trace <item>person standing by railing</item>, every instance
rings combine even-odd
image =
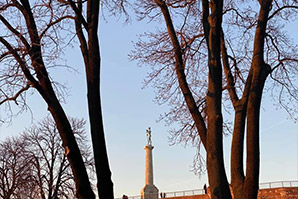
[[[205,183],[203,187],[204,191],[204,194],[207,194],[207,187]]]

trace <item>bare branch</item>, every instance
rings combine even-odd
[[[175,64],[175,69],[180,87],[185,99],[186,103],[189,108],[190,113],[191,113],[199,132],[202,142],[206,148],[207,144],[207,140],[206,129],[205,123],[201,114],[198,109],[193,97],[191,90],[189,88],[184,71],[184,64],[182,56],[181,47],[177,38],[176,34],[168,8],[164,2],[159,0],[155,0],[155,1],[160,8],[164,16],[166,23],[168,31],[169,36],[171,39],[174,50],[176,63]]]
[[[190,5],[191,4],[195,3],[197,1],[193,0],[188,0],[184,1],[178,0],[174,0],[176,1],[171,1],[174,3],[167,2],[167,5],[172,8],[184,8]]]
[[[271,14],[268,18],[269,21],[271,19],[280,12],[285,9],[297,9],[298,11],[298,6],[291,5],[288,5],[280,7]]]
[[[29,84],[31,83],[27,83],[27,85],[17,92],[14,96],[10,97],[7,98],[1,101],[0,100],[0,105],[8,101],[15,101],[15,102],[18,106],[17,99],[24,91],[25,91],[29,89],[31,85]]]
[[[71,0],[67,0],[70,5],[74,11],[77,17],[81,24],[82,23],[84,27],[88,32],[88,24],[84,17],[83,16],[80,10],[75,4],[75,2]]]
[[[298,65],[298,59],[292,58],[282,58],[284,59],[280,59],[278,63],[274,66],[272,68],[271,73],[275,70],[285,62],[289,61],[296,62]]]
[[[11,26],[11,24],[1,15],[0,14],[0,19],[8,29],[20,39],[24,45],[26,49],[26,50],[30,50],[30,46],[26,39],[25,39],[21,33]]]
[[[38,89],[40,86],[38,82],[33,76],[29,70],[25,62],[24,61],[13,48],[3,37],[0,37],[0,42],[6,46],[6,47],[12,54],[15,59],[20,65],[22,69],[22,70],[32,86]]]
[[[227,81],[227,87],[230,97],[230,98],[232,102],[234,107],[236,106],[236,103],[239,99],[236,92],[234,79],[232,75],[231,70],[229,63],[227,51],[225,44],[224,35],[223,31],[221,31],[221,45],[222,61],[224,69],[225,76]]]
[[[87,66],[89,65],[88,46],[85,36],[82,29],[82,22],[83,21],[79,20],[79,16],[77,15],[75,19],[75,21],[76,33],[80,43],[80,47],[84,61],[86,67]],[[78,2],[78,6],[77,8],[80,13],[82,13],[82,2],[79,0]]]
[[[65,19],[76,19],[72,16],[68,15],[67,16],[63,16],[52,22],[48,24],[47,25],[47,26],[40,34],[39,38],[41,39],[43,36],[48,30],[50,28],[56,24],[60,22]]]

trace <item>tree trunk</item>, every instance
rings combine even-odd
[[[263,63],[260,66],[257,60],[252,65],[256,64],[262,69],[255,72],[255,77],[252,81],[251,92],[249,98],[247,112],[247,151],[246,170],[246,174],[244,186],[244,193],[242,198],[249,199],[256,199],[259,187],[259,177],[260,157],[259,134],[259,128],[260,110],[262,94],[266,78],[269,74],[270,68],[269,66]]]
[[[243,160],[244,138],[245,125],[246,117],[246,105],[245,107],[241,106],[243,107],[236,108],[235,112],[234,125],[231,153],[231,184],[233,191],[234,199],[241,199],[243,196],[243,189],[245,177],[244,175],[243,164]]]
[[[74,180],[76,185],[76,194],[79,199],[94,199],[95,196],[92,190],[84,163],[79,149],[73,133],[70,124],[64,111],[55,93],[50,80],[42,58],[41,46],[37,28],[35,22],[30,5],[28,0],[21,0],[22,5],[18,4],[24,16],[32,45],[29,52],[31,59],[31,64],[35,71],[38,81],[32,76],[26,65],[21,62],[17,54],[15,57],[18,61],[22,67],[23,72],[27,79],[31,82],[32,86],[36,88],[47,104],[50,112],[54,119],[65,149],[65,155],[66,155],[72,170],[74,176]]]
[[[99,1],[88,0],[87,10],[88,34],[88,64],[86,67],[87,85],[88,95],[88,103],[92,142],[97,176],[97,185],[99,198],[104,199],[114,199],[113,187],[113,183],[111,179],[111,174],[106,147],[104,132],[102,113],[100,93],[100,54],[98,37],[97,33],[98,27]]]
[[[243,195],[243,189],[245,177],[244,175],[243,162],[244,139],[245,131],[245,124],[246,118],[247,104],[252,75],[251,72],[249,73],[245,84],[245,88],[242,95],[242,99],[239,99],[236,91],[234,78],[231,72],[231,69],[229,63],[229,59],[225,43],[223,30],[221,33],[221,46],[222,62],[224,67],[224,71],[227,82],[227,89],[232,103],[234,108],[235,113],[234,120],[234,125],[232,142],[231,153],[231,185],[233,190],[233,194],[234,198],[241,199]]]
[[[248,199],[256,199],[257,197],[259,185],[259,171],[260,157],[259,134],[259,126],[260,110],[263,88],[267,77],[271,70],[270,66],[265,63],[263,55],[264,53],[264,42],[266,31],[266,27],[268,19],[268,15],[271,7],[272,0],[265,0],[260,2],[261,6],[259,14],[258,23],[255,35],[253,56],[252,63],[252,74],[253,74],[249,97],[248,99],[247,116],[247,149],[246,172],[246,176],[244,186],[244,191],[243,198]]]
[[[49,111],[50,111],[55,121],[58,130],[63,142],[63,147],[65,148],[65,152],[73,172],[75,184],[76,184],[76,194],[79,199],[94,199],[95,196],[92,190],[84,163],[79,149],[70,125],[68,120],[58,100],[53,99],[52,103],[50,103],[49,107]]]
[[[62,140],[62,144],[65,150],[65,154],[68,160],[72,170],[76,187],[76,194],[79,199],[94,199],[95,196],[92,190],[84,163],[78,146],[73,133],[69,122],[65,113],[56,96],[52,87],[46,71],[43,65],[39,65],[41,74],[38,74],[38,77],[41,83],[35,85],[37,89],[48,105],[48,109],[53,117],[57,126],[60,136]]]
[[[113,190],[113,183],[111,179],[111,172],[109,167],[109,163],[107,153],[105,141],[103,125],[102,118],[101,106],[99,90],[99,85],[97,81],[93,82],[88,81],[87,85],[88,87],[88,103],[90,123],[93,149],[96,169],[98,183],[97,183],[99,198],[106,199],[104,198],[110,199],[114,199]],[[91,60],[90,64],[94,63]]]
[[[113,183],[111,179],[111,171],[110,171],[108,158],[105,140],[103,122],[100,93],[100,52],[97,32],[98,28],[99,8],[100,1],[92,0],[87,0],[87,22],[82,14],[82,1],[79,0],[76,5],[73,1],[69,0],[72,7],[76,14],[75,25],[76,23],[76,33],[81,45],[80,46],[85,65],[87,85],[87,94],[89,115],[93,150],[97,179],[97,186],[99,198],[106,199],[114,199],[113,187]],[[88,40],[83,32],[84,28],[87,32]]]

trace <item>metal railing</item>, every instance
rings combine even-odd
[[[205,193],[203,189],[195,189],[193,190],[187,190],[171,192],[163,192],[161,193],[165,194],[165,198],[178,197],[183,196],[187,196],[200,195]],[[128,196],[128,199],[142,199],[141,195],[136,195],[138,196]],[[122,197],[120,198],[114,198],[117,199],[122,199]],[[160,195],[159,197],[161,198]]]
[[[180,191],[170,192],[166,192],[165,195],[166,193],[166,197],[174,197],[189,196],[198,195],[205,194],[204,189],[196,189],[194,190],[186,190]]]
[[[263,189],[278,188],[294,187],[298,187],[298,181],[277,181],[273,182],[269,182],[261,183],[259,185],[259,189]],[[192,190],[187,190],[171,192],[162,192],[165,193],[166,198],[176,197],[187,196],[200,195],[205,193],[204,189],[196,189]],[[142,199],[141,195],[136,195],[138,196],[128,196],[128,199]],[[117,199],[122,199],[122,197],[118,198],[114,198]]]
[[[259,185],[259,189],[265,189],[276,188],[291,187],[298,187],[298,181],[274,181],[276,182],[272,182],[260,183]]]

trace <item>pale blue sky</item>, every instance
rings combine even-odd
[[[128,60],[127,55],[133,47],[131,42],[136,40],[136,35],[149,30],[154,27],[144,23],[136,23],[124,26],[113,19],[108,23],[101,23],[100,28],[100,37],[102,61],[102,103],[106,138],[115,190],[115,196],[119,197],[125,194],[130,196],[139,195],[144,183],[144,169],[145,154],[144,147],[146,143],[146,128],[150,126],[152,130],[152,140],[155,147],[153,151],[154,173],[154,181],[159,190],[163,192],[193,189],[200,189],[207,182],[206,173],[199,177],[190,172],[193,158],[196,152],[193,148],[181,146],[169,146],[167,139],[169,128],[165,127],[163,122],[155,123],[159,116],[167,110],[167,106],[159,106],[153,102],[154,92],[151,88],[141,89],[143,80],[149,70],[146,66],[142,68],[137,67],[135,63]],[[287,180],[298,180],[298,167],[297,163],[298,155],[298,125],[287,119],[287,113],[282,110],[275,110],[270,100],[266,99],[261,114],[261,167],[260,182]],[[66,52],[67,63],[77,69],[79,73],[72,72],[65,69],[51,70],[53,77],[67,82],[70,89],[67,103],[63,105],[67,114],[73,117],[87,118],[87,109],[84,70],[81,56],[77,46]],[[10,135],[15,135],[33,122],[29,113],[25,113],[14,119],[11,126],[4,125],[0,126],[0,141]],[[28,97],[34,116],[34,121],[38,121],[48,114],[44,103],[38,95]],[[231,135],[224,138],[227,172],[229,177],[229,156]],[[3,108],[0,108],[0,116],[4,117],[6,113]]]

